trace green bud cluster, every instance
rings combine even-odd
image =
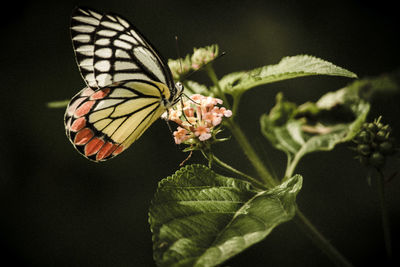
[[[361,163],[368,166],[372,166],[378,168],[382,168],[386,161],[386,157],[395,153],[395,146],[394,139],[390,135],[392,130],[389,125],[385,125],[381,123],[381,116],[370,123],[364,123],[359,133],[353,140],[357,145],[355,149],[358,153],[357,157]]]

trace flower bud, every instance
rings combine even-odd
[[[385,141],[386,139],[386,137],[387,133],[385,131],[381,130],[377,132],[376,137],[377,141]]]
[[[368,133],[370,132],[365,131],[361,131],[357,137],[356,136],[357,140],[358,141],[362,143],[366,143],[370,142],[371,138],[372,139],[370,134]]]
[[[369,155],[370,153],[370,146],[369,146],[365,144],[359,144],[357,147],[357,151],[362,155]]]
[[[386,156],[393,154],[395,152],[394,143],[394,139],[390,137],[391,129],[389,125],[385,125],[380,122],[381,118],[380,116],[379,118],[370,123],[364,123],[358,135],[354,138],[354,142],[357,144],[357,148],[355,149],[359,155],[357,157],[363,165],[369,165],[378,168],[382,168],[386,161]]]
[[[379,168],[383,166],[385,162],[385,158],[382,154],[378,152],[374,152],[370,157],[369,159],[369,163],[373,166]]]
[[[371,131],[372,132],[376,132],[378,129],[377,125],[374,123],[365,123],[364,125],[364,129],[365,128]]]

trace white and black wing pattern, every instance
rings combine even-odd
[[[101,18],[95,34],[93,63],[95,80],[98,86],[101,87],[106,86],[115,82],[135,79],[160,82],[166,85],[170,88],[174,88],[172,75],[168,66],[148,41],[126,20],[120,16],[115,14],[107,14]]]
[[[95,161],[103,161],[113,157],[123,151],[139,138],[152,123],[173,104],[180,99],[181,91],[177,95],[177,89],[174,84],[171,72],[168,66],[154,48],[129,22],[118,15],[112,14],[104,15],[86,8],[75,8],[72,14],[71,23],[71,36],[78,66],[83,77],[88,86],[72,99],[65,114],[65,124],[67,136],[78,151],[86,157]]]
[[[100,22],[102,15],[95,11],[89,9],[76,7],[73,11],[71,17],[71,26],[70,24],[71,37],[75,54],[77,64],[79,68],[81,74],[87,85],[93,89],[97,89],[98,87],[94,74],[93,59],[95,47],[94,46],[95,34]]]

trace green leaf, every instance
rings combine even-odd
[[[64,100],[60,101],[56,101],[48,102],[47,105],[48,108],[63,108],[67,107],[68,103],[69,105],[70,100]]]
[[[264,135],[271,143],[274,147],[285,152],[288,156],[289,166],[286,173],[286,178],[291,176],[298,161],[306,154],[317,151],[325,151],[332,150],[337,144],[351,140],[357,133],[365,120],[370,108],[370,104],[359,97],[356,88],[350,86],[334,92],[330,92],[323,96],[315,103],[308,102],[298,107],[293,103],[284,100],[282,94],[277,94],[277,102],[274,108],[267,114],[262,115],[260,120],[261,130]]]
[[[314,75],[321,75],[340,76],[352,78],[356,78],[357,75],[347,70],[337,66],[327,61],[308,55],[297,55],[299,56],[286,57],[281,60],[277,65],[269,65],[251,70],[232,73],[225,76],[220,80],[220,85],[223,91],[226,93],[234,95],[240,94],[256,86],[299,77]]]
[[[215,266],[234,256],[253,244],[262,240],[278,225],[289,220],[294,216],[296,207],[295,198],[302,186],[302,177],[298,175],[291,178],[281,185],[267,191],[262,191],[254,187],[249,183],[242,180],[222,176],[201,165],[190,165],[180,169],[172,176],[162,180],[152,202],[149,213],[149,220],[153,236],[153,245],[155,262],[160,266]]]

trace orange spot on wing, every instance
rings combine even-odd
[[[119,147],[111,154],[116,155],[117,155],[121,153],[124,149],[125,148],[121,145],[119,145]]]
[[[105,158],[106,158],[111,155],[111,153],[115,150],[117,145],[115,145],[109,142],[107,142],[98,152],[96,156],[96,160],[101,160]]]
[[[87,143],[94,135],[93,131],[88,128],[85,128],[83,129],[77,133],[74,139],[74,143],[77,145],[83,145]]]
[[[84,151],[86,156],[90,156],[98,152],[100,149],[104,144],[105,143],[104,140],[103,140],[99,138],[93,138],[90,142],[86,144]]]
[[[92,100],[96,100],[104,98],[110,91],[110,88],[106,88],[101,90],[100,90],[92,95],[91,98]]]
[[[77,99],[73,102],[71,102],[67,108],[67,112],[68,116],[72,116],[76,110],[76,109],[86,98],[87,97],[82,97]]]
[[[70,127],[70,130],[76,132],[77,132],[83,128],[85,127],[86,123],[86,119],[83,117],[76,119],[72,124]]]
[[[89,112],[92,107],[95,103],[95,101],[87,101],[87,102],[81,105],[75,112],[75,117],[79,117],[83,116]]]

